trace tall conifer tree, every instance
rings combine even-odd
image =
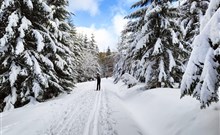
[[[190,47],[196,36],[199,34],[200,30],[200,24],[207,9],[208,8],[209,0],[187,0],[183,2],[181,2],[180,9],[182,15],[181,18],[181,28],[183,32],[183,39],[184,43]]]
[[[66,18],[68,12],[62,12],[57,8],[59,7],[63,10],[66,5],[66,1],[64,0],[55,1],[33,0],[4,0],[1,2],[0,15],[0,56],[0,79],[1,83],[0,88],[0,108],[5,110],[20,106],[36,100],[41,101],[56,96],[60,93],[70,91],[73,86],[72,82],[73,78],[71,76],[71,70],[68,59],[70,55],[70,51],[66,40],[68,36],[67,31],[68,27],[63,22]]]
[[[182,64],[188,53],[185,48],[181,43],[181,37],[182,39],[180,28],[177,24],[176,18],[179,18],[179,13],[176,7],[172,6],[172,0],[143,0],[145,1],[140,1],[134,4],[132,7],[140,8],[140,9],[131,14],[129,18],[134,20],[130,20],[136,23],[129,23],[132,24],[139,24],[138,27],[129,27],[131,28],[135,28],[134,30],[130,29],[130,31],[135,32],[131,35],[135,35],[135,39],[130,43],[126,58],[127,62],[124,65],[129,68],[124,71],[129,73],[135,77],[140,81],[145,81],[147,88],[162,87],[173,87],[175,82],[180,82],[184,68],[184,65]],[[135,19],[138,16],[139,19]]]
[[[197,99],[201,102],[201,108],[205,108],[205,107],[210,105],[212,102],[216,102],[219,101],[219,97],[218,93],[220,78],[220,45],[219,47],[220,41],[220,35],[218,34],[220,30],[220,27],[218,27],[220,22],[219,17],[220,19],[220,0],[211,0],[211,1],[208,8],[201,26],[201,30],[200,34],[196,37],[193,43],[193,50],[190,57],[189,62],[187,66],[186,72],[184,73],[183,78],[181,85],[181,97],[185,96],[186,95],[191,95]]]

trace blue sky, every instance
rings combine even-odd
[[[112,50],[116,50],[116,45],[119,39],[120,33],[127,21],[123,19],[125,15],[126,15],[130,12],[129,8],[134,1],[137,1],[135,0],[69,0],[69,10],[75,14],[75,16],[73,16],[73,21],[78,31],[89,36],[93,33],[94,33],[100,51],[105,51],[109,45]]]
[[[104,1],[100,2],[99,8],[100,12],[99,10],[95,15],[93,15],[87,11],[77,11],[73,12],[77,15],[74,18],[75,25],[80,26],[84,26],[89,27],[92,23],[98,24],[96,25],[100,27],[104,26],[103,27],[107,24],[109,24],[109,20],[110,20],[112,16],[112,12],[111,9],[114,5],[116,2],[116,0],[102,0]]]

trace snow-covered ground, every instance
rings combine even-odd
[[[180,100],[180,89],[155,89],[142,91],[143,84],[136,85],[136,86],[129,89],[121,82],[114,84],[112,78],[102,79],[102,91],[94,91],[96,86],[96,82],[87,82],[78,84],[71,94],[63,95],[58,98],[42,103],[27,106],[10,111],[1,113],[1,129],[0,135],[82,135],[220,135],[220,126],[219,122],[220,118],[220,108],[219,104],[214,104],[210,107],[200,111],[200,104],[194,99],[187,97]]]

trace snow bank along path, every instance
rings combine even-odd
[[[33,105],[29,105],[22,108],[17,109],[7,112],[1,113],[1,117],[2,121],[1,126],[1,135],[14,135],[18,134],[23,135],[141,135],[143,134],[136,122],[132,118],[126,109],[125,110],[122,100],[110,89],[118,89],[112,84],[112,80],[102,79],[102,86],[101,91],[94,91],[96,86],[95,82],[90,82],[78,84],[71,94],[62,96],[57,99],[51,100],[44,103]]]

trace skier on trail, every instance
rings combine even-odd
[[[100,91],[100,88],[101,78],[99,73],[96,74],[97,84],[97,89],[95,90]]]

